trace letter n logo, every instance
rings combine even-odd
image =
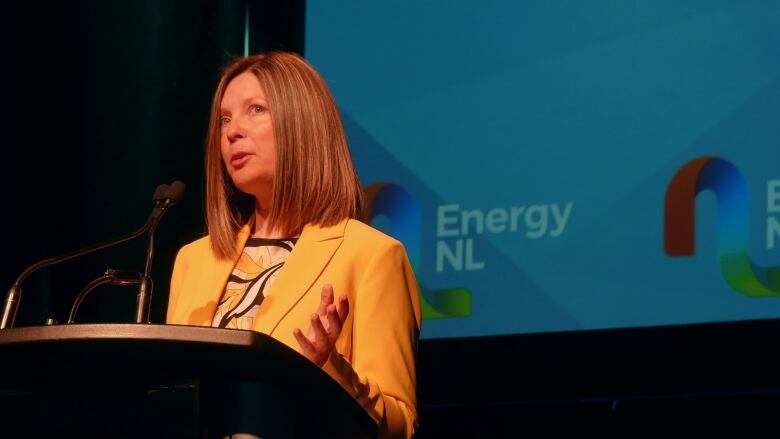
[[[700,157],[685,164],[672,178],[666,191],[664,214],[664,247],[667,254],[672,257],[694,256],[695,250],[695,201],[698,194],[705,190],[714,191],[718,205],[718,222],[717,229],[719,266],[724,279],[735,290],[745,295],[757,297],[768,297],[780,295],[780,267],[761,267],[751,262],[748,252],[749,226],[749,197],[747,183],[741,172],[732,164],[724,159],[713,157]]]

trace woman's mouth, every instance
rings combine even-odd
[[[235,168],[239,168],[245,164],[248,159],[252,154],[247,152],[236,152],[231,157],[231,165]]]

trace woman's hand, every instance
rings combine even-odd
[[[297,328],[292,332],[300,346],[299,351],[308,359],[320,367],[324,365],[331,353],[349,312],[349,303],[346,295],[340,295],[338,307],[334,304],[334,293],[331,285],[327,284],[322,288],[321,301],[316,313],[312,314],[308,333],[305,337],[301,330]]]

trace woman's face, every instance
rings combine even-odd
[[[243,192],[255,196],[261,204],[267,206],[271,199],[275,174],[276,148],[274,134],[266,94],[257,77],[252,72],[244,72],[233,79],[226,87],[220,106],[220,119],[221,127],[220,144],[221,154],[227,170],[236,187]]]

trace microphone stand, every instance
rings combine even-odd
[[[77,257],[95,252],[137,238],[156,225],[167,209],[176,202],[167,197],[163,198],[169,191],[169,185],[160,185],[155,191],[155,206],[145,224],[135,231],[120,237],[58,256],[42,260],[32,265],[22,272],[7,293],[3,306],[0,322],[0,330],[13,327],[22,293],[21,285],[28,276],[39,269],[70,260]],[[151,281],[150,278],[147,282],[147,289],[151,291]],[[148,293],[144,296],[148,301]],[[138,321],[138,313],[136,313],[136,321]],[[180,186],[184,185],[179,181]]]
[[[162,209],[159,215],[150,225],[149,230],[149,239],[147,251],[147,255],[144,272],[139,278],[139,287],[136,299],[135,319],[135,323],[149,323],[149,318],[151,299],[153,288],[152,280],[150,275],[154,250],[154,233],[159,222],[164,213],[172,204],[171,198],[166,198],[163,202],[161,208]]]
[[[139,287],[136,300],[135,319],[135,323],[150,323],[150,306],[153,289],[153,285],[151,277],[151,270],[154,251],[154,234],[161,218],[165,213],[169,207],[176,205],[183,198],[185,190],[185,184],[177,180],[167,187],[160,208],[159,214],[150,225],[149,232],[149,239],[144,273],[139,277]]]

